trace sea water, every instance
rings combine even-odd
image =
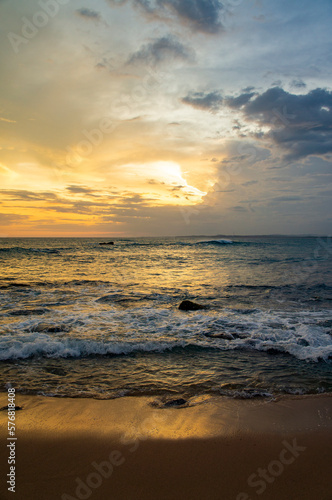
[[[5,390],[10,384],[22,393],[77,397],[111,398],[129,395],[143,395],[190,398],[208,395],[225,395],[233,397],[274,396],[280,394],[320,393],[332,390],[332,241],[326,237],[216,237],[116,239],[114,245],[100,245],[103,239],[55,238],[1,238],[0,243],[0,390]],[[179,304],[187,298],[207,307],[196,311],[180,311]]]

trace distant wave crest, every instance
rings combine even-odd
[[[54,248],[36,248],[14,247],[3,247],[5,248],[0,248],[0,253],[5,254],[16,254],[14,253],[23,254],[59,254],[60,252],[58,249]]]
[[[195,243],[198,244],[202,244],[219,245],[225,245],[234,244],[235,242],[231,240],[227,239],[214,239],[210,240],[203,240]]]

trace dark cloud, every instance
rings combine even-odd
[[[14,201],[35,201],[39,200],[46,201],[53,201],[58,200],[58,196],[54,193],[50,192],[38,192],[40,193],[24,190],[13,190],[7,189],[9,190],[0,190],[0,194],[7,197]]]
[[[182,21],[188,23],[193,30],[199,31],[212,34],[219,33],[223,28],[220,19],[220,14],[223,9],[223,4],[218,0],[159,0],[158,3],[171,9],[176,13]]]
[[[247,212],[247,209],[245,207],[241,206],[234,206],[230,208],[232,209],[231,210],[235,211],[236,212]]]
[[[297,88],[306,88],[306,84],[301,80],[294,80],[291,82],[291,86]]]
[[[243,186],[247,187],[258,183],[258,181],[256,180],[250,180],[252,181],[248,181],[242,184],[242,186]]]
[[[76,193],[89,194],[93,193],[96,191],[93,189],[82,186],[76,185],[70,185],[68,186],[67,186],[66,190],[72,193]]]
[[[88,214],[99,215],[109,210],[110,204],[108,201],[102,202],[89,202],[86,200],[74,201],[74,202],[64,199],[59,200],[60,204],[43,207],[43,210],[53,211],[59,213]]]
[[[148,184],[153,185],[165,185],[165,182],[161,181],[158,181],[154,179],[150,179],[148,182]]]
[[[302,197],[298,196],[280,196],[272,198],[271,202],[291,202],[295,201],[297,202],[302,200]]]
[[[241,109],[248,120],[257,122],[261,125],[266,125],[270,126],[270,132],[260,136],[272,138],[275,143],[286,150],[286,160],[293,160],[312,155],[322,155],[332,152],[332,92],[318,88],[306,94],[293,94],[285,91],[279,87],[273,87],[243,104],[242,98],[246,101],[248,94],[243,94],[237,98],[237,102],[232,101],[232,107]],[[227,99],[226,104],[230,105]]]
[[[257,118],[264,124],[275,123],[274,118],[279,116],[277,112],[284,114],[285,122],[288,121],[290,126],[301,126],[308,130],[319,127],[330,128],[332,124],[332,116],[331,112],[332,102],[332,93],[324,89],[316,89],[304,95],[298,95],[289,93],[278,87],[274,87],[259,95],[245,105],[245,112],[247,116]]]
[[[223,98],[219,92],[204,93],[202,92],[196,92],[190,94],[182,99],[183,103],[190,105],[195,108],[200,109],[212,111],[217,111],[223,103]]]
[[[25,220],[29,219],[29,217],[25,215],[11,214],[6,214],[0,213],[0,224],[4,226],[9,225]]]
[[[170,19],[177,19],[180,23],[188,25],[194,31],[210,34],[215,34],[219,33],[224,29],[220,19],[221,14],[224,9],[223,3],[219,0],[132,0],[133,5],[137,7],[147,15],[152,18],[169,22]],[[126,3],[126,0],[109,0],[110,4],[114,6]]]
[[[249,101],[255,94],[254,92],[250,92],[248,93],[244,93],[237,97],[229,97],[225,99],[226,103],[229,107],[236,108],[237,108],[241,107],[249,102]]]
[[[255,91],[255,87],[251,86],[247,86],[246,88],[242,89],[243,94],[244,93],[248,93],[253,91],[254,89]]]
[[[79,16],[89,19],[98,20],[102,19],[99,13],[93,10],[86,8],[80,8],[75,11],[78,13]]]
[[[40,209],[36,202],[44,201],[50,204],[42,207],[42,210],[62,214],[75,214],[100,216],[109,215],[112,211],[112,216],[120,214],[124,210],[128,210],[132,214],[140,215],[136,212],[145,207],[149,206],[149,202],[155,202],[154,198],[149,197],[129,191],[120,192],[115,195],[110,194],[108,191],[98,191],[77,185],[71,185],[66,188],[69,193],[95,196],[90,192],[98,192],[99,196],[91,199],[93,200],[62,197],[54,193],[46,192],[38,192],[19,190],[1,190],[0,194],[13,201],[24,202],[29,208]],[[0,217],[0,221],[7,225],[13,221],[18,220],[20,216],[13,215],[10,218]]]
[[[143,62],[152,65],[157,65],[164,62],[168,62],[172,59],[189,60],[194,60],[193,51],[184,45],[176,38],[170,35],[155,40],[148,44],[144,45],[137,51],[130,56],[128,60],[128,64],[134,64]]]

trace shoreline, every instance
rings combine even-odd
[[[276,500],[299,498],[306,500],[331,498],[330,487],[330,459],[332,451],[332,394],[282,397],[275,401],[237,400],[217,396],[197,405],[181,408],[157,408],[150,405],[154,398],[138,397],[126,397],[110,400],[54,398],[16,394],[16,404],[23,407],[16,415],[17,440],[16,487],[15,496],[7,490],[4,479],[6,472],[8,451],[4,445],[7,435],[7,411],[0,411],[1,450],[0,455],[2,474],[0,492],[0,499],[31,500],[71,500],[75,499],[108,500],[173,500],[190,498],[196,500],[253,500],[257,498]],[[0,407],[6,406],[6,393],[0,393]]]

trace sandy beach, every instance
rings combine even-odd
[[[331,46],[332,0],[93,0],[0,0],[0,320],[0,500],[332,500],[332,69]]]
[[[7,411],[0,411],[1,439],[1,499],[34,500],[70,500],[74,499],[123,500],[175,500],[179,499],[242,500],[261,498],[270,500],[311,499],[327,500],[332,499],[330,473],[330,464],[332,448],[332,398],[327,396],[283,398],[278,401],[248,400],[243,401],[221,398],[213,398],[188,408],[158,408],[151,406],[152,398],[124,398],[113,400],[68,399],[18,395],[15,403],[23,408],[16,412],[16,434],[15,493],[8,491],[5,475],[9,472],[7,438]],[[6,406],[6,394],[1,394],[0,407]]]

